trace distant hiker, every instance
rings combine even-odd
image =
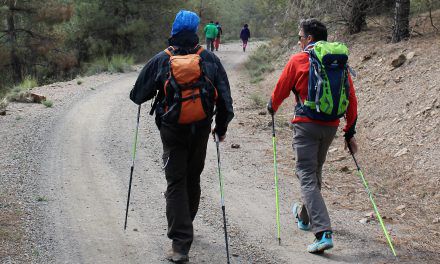
[[[242,44],[243,50],[245,53],[247,45],[247,44],[250,37],[250,31],[248,27],[248,24],[244,24],[244,25],[241,31],[240,36],[241,41],[242,39]]]
[[[168,40],[170,47],[154,56],[143,68],[130,94],[130,99],[137,104],[141,104],[155,97],[151,113],[156,112],[156,124],[159,129],[163,147],[163,166],[167,182],[166,199],[166,213],[168,224],[168,236],[172,241],[172,247],[167,258],[174,262],[188,262],[188,255],[193,239],[193,221],[198,210],[200,198],[200,176],[204,167],[208,139],[211,132],[211,123],[215,112],[215,127],[212,132],[217,134],[222,142],[225,138],[228,124],[234,116],[230,89],[227,75],[218,57],[211,52],[202,48],[199,44],[199,39],[196,33],[200,19],[194,12],[182,10],[177,14],[172,27],[171,36]]]
[[[218,32],[214,42],[214,46],[216,51],[218,51],[219,46],[220,44],[222,32],[222,28],[218,21],[215,23],[218,30]]]
[[[214,51],[214,41],[218,34],[218,30],[216,26],[213,21],[209,21],[211,22],[207,24],[204,29],[206,41],[207,50]]]
[[[298,227],[302,230],[310,230],[315,234],[316,240],[306,249],[311,253],[318,253],[333,247],[332,229],[328,212],[323,198],[321,194],[322,178],[322,170],[329,147],[335,137],[340,122],[339,117],[345,116],[346,122],[344,138],[356,153],[357,145],[354,135],[357,116],[357,100],[352,80],[348,70],[347,60],[348,50],[343,43],[327,43],[327,27],[316,19],[307,19],[300,22],[299,39],[298,43],[302,51],[292,56],[283,71],[274,89],[268,104],[268,111],[273,115],[292,90],[296,98],[295,116],[292,122],[294,126],[294,147],[296,154],[296,174],[300,182],[303,205],[295,204],[293,211],[298,221]],[[311,67],[309,60],[313,62]]]

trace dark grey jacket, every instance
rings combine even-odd
[[[227,75],[218,57],[210,51],[205,50],[199,55],[202,59],[203,70],[207,77],[212,81],[218,92],[218,98],[216,104],[216,115],[215,119],[216,125],[216,131],[219,136],[222,136],[226,133],[228,124],[234,116],[230,88]],[[162,93],[157,92],[163,90],[166,79],[167,81],[169,70],[169,55],[162,51],[153,57],[143,68],[130,94],[130,99],[137,104],[141,104],[155,97],[156,93],[160,97]],[[160,116],[156,116],[156,122],[161,123]],[[161,101],[162,97],[158,99]],[[182,52],[186,52],[184,49]]]

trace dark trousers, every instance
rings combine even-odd
[[[206,154],[207,144],[211,129],[210,125],[206,125],[202,127],[189,126],[171,126],[163,124],[160,129],[160,132],[163,145],[163,158],[165,174],[167,182],[166,199],[166,213],[168,224],[168,236],[172,241],[172,246],[174,250],[183,254],[188,254],[193,240],[193,221],[197,213],[200,199],[200,175],[203,170]]]

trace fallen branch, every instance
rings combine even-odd
[[[429,1],[429,16],[431,25],[438,33],[439,29],[434,25],[432,15],[432,10],[431,1]]]

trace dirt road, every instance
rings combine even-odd
[[[148,115],[149,104],[143,104],[137,159],[134,174],[131,209],[129,215],[127,232],[123,231],[124,214],[137,106],[128,100],[128,94],[138,74],[130,73],[117,76],[91,90],[50,89],[50,93],[59,94],[60,103],[52,109],[37,108],[40,117],[47,118],[45,127],[36,129],[37,138],[28,137],[29,144],[34,143],[40,147],[32,152],[33,168],[28,174],[36,178],[26,184],[35,188],[31,193],[44,195],[44,202],[34,207],[34,217],[30,217],[34,249],[39,253],[31,256],[35,263],[165,263],[164,254],[171,245],[166,235],[165,200],[163,196],[166,184],[161,167],[161,143],[153,118]],[[248,127],[250,118],[260,118],[266,125],[270,120],[269,116],[258,115],[258,111],[249,107],[250,101],[248,96],[252,89],[242,65],[249,53],[242,53],[238,44],[227,44],[217,53],[227,69],[232,87],[236,116],[230,127],[226,142],[221,144],[223,173],[225,180],[225,196],[232,257],[232,263],[387,263],[396,261],[380,238],[381,232],[376,225],[362,226],[358,221],[358,213],[329,205],[335,231],[335,249],[324,255],[317,256],[306,253],[305,248],[313,239],[313,235],[296,230],[290,209],[293,202],[300,198],[298,184],[293,175],[291,141],[289,137],[279,140],[282,245],[278,246],[276,238],[274,189],[273,184],[271,132],[269,127]],[[216,172],[215,142],[209,142],[205,171],[202,175],[202,198],[199,213],[195,223],[195,239],[190,255],[191,263],[226,263],[218,180]],[[31,111],[37,106],[25,106],[24,111]],[[239,149],[230,148],[232,143],[241,144]],[[251,44],[251,51],[256,46]]]

